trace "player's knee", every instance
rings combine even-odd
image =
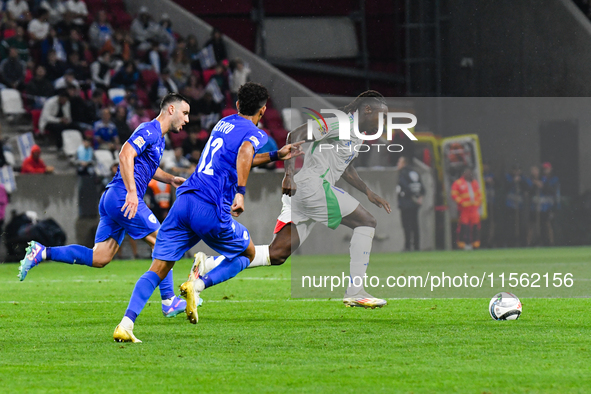
[[[364,218],[363,223],[360,225],[374,228],[377,226],[377,221],[374,216],[368,213]]]
[[[111,260],[111,259],[106,258],[103,256],[97,256],[93,258],[93,267],[98,268],[102,268],[109,264]]]

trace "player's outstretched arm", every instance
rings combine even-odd
[[[387,213],[391,213],[391,208],[389,203],[384,199],[371,190],[359,176],[357,172],[353,166],[349,165],[343,174],[342,177],[345,181],[360,191],[366,194],[370,202],[371,202],[380,208],[384,208]]]
[[[137,155],[136,151],[127,141],[123,146],[119,154],[119,167],[121,176],[127,191],[125,203],[121,210],[128,219],[132,219],[136,215],[138,206],[138,201],[136,185],[134,175],[134,160]]]
[[[159,168],[158,168],[155,173],[153,177],[153,179],[154,179],[161,182],[173,185],[173,186],[179,188],[182,184],[182,183],[186,181],[186,179],[182,177],[175,176],[166,172]]]
[[[244,212],[244,194],[247,181],[252,165],[254,152],[255,153],[253,145],[248,141],[244,141],[241,146],[238,153],[236,165],[237,173],[237,182],[238,190],[235,196],[231,210],[232,216],[237,217]]]
[[[284,178],[282,182],[282,193],[291,196],[295,195],[297,189],[297,185],[293,179],[293,176],[295,172],[295,160],[289,159],[285,161],[285,173]],[[289,132],[287,136],[286,142],[288,145],[295,141],[301,141],[307,139],[307,126],[304,124]]]
[[[285,161],[290,159],[304,154],[303,150],[301,149],[301,145],[306,141],[300,141],[293,144],[289,144],[284,146],[276,152],[267,152],[259,154],[256,154],[253,160],[252,165],[254,167],[261,165],[266,164],[272,161],[276,161],[278,160]],[[272,153],[276,153],[276,157],[272,157]]]

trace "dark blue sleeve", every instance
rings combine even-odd
[[[160,140],[159,132],[153,128],[144,127],[135,131],[128,141],[130,145],[134,148],[139,156],[144,151],[151,145]]]

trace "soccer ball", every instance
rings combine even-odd
[[[506,292],[502,292],[495,295],[491,300],[489,304],[489,312],[493,320],[514,320],[518,319],[522,312],[522,305],[519,299],[514,294]]]

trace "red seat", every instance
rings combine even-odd
[[[209,82],[211,78],[215,73],[215,70],[213,69],[209,69],[207,70],[203,70],[202,74],[203,76],[203,81],[204,85],[207,85]]]
[[[236,114],[238,113],[236,109],[232,108],[226,108],[222,110],[221,115],[222,117],[226,117],[231,115]]]
[[[159,74],[152,70],[142,70],[141,74],[142,80],[143,78],[144,85],[146,88],[150,88],[159,78]]]
[[[170,133],[168,134],[173,148],[181,147],[183,142],[188,136],[187,132],[184,130],[182,130],[178,133]]]

